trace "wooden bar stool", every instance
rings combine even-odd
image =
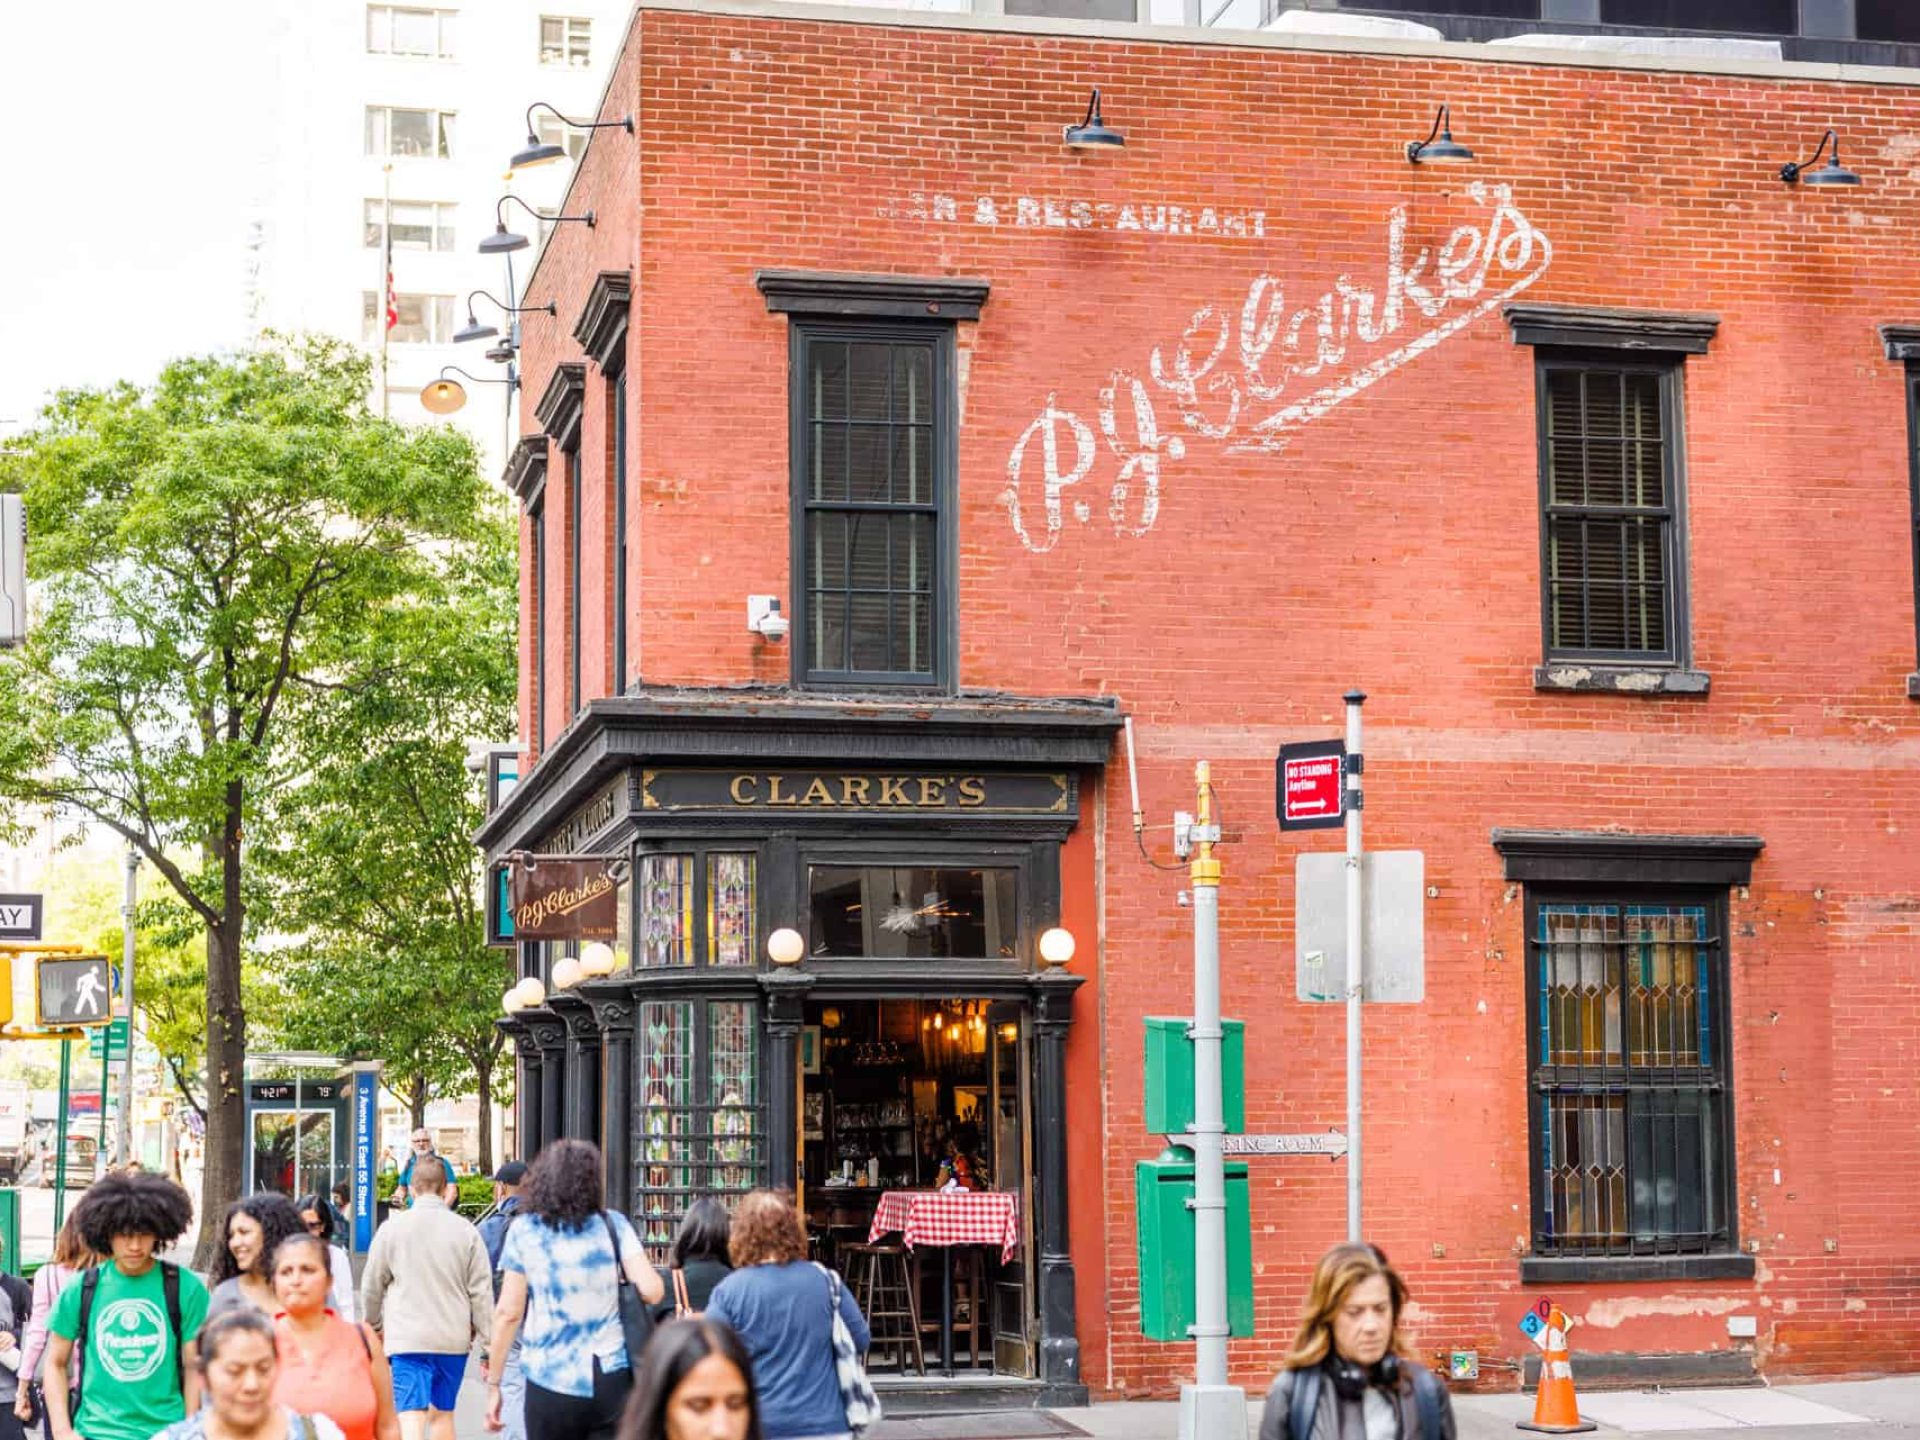
[[[909,1357],[920,1376],[927,1374],[921,1337],[922,1326],[917,1295],[911,1281],[904,1246],[897,1244],[843,1244],[839,1251],[846,1260],[847,1281],[869,1325],[871,1335],[870,1358],[883,1349],[894,1352],[901,1375],[906,1373]]]

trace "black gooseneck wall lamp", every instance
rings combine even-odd
[[[516,315],[528,313],[544,313],[551,316],[557,313],[555,302],[534,306],[518,307],[507,304],[483,290],[474,290],[467,297],[467,323],[453,335],[453,342],[459,343],[492,337],[499,333],[497,327],[478,323],[473,312],[473,302],[477,298],[486,300],[507,315]]]
[[[1474,151],[1452,139],[1450,127],[1450,105],[1442,104],[1437,111],[1433,127],[1425,140],[1408,142],[1405,147],[1407,159],[1413,164],[1436,163],[1466,163],[1474,160]]]
[[[1063,142],[1070,148],[1093,150],[1125,146],[1124,134],[1106,126],[1101,115],[1101,93],[1098,87],[1092,89],[1086,115],[1079,124],[1066,126],[1063,130]]]
[[[442,415],[454,413],[465,405],[467,398],[466,390],[458,381],[448,378],[450,373],[459,375],[474,383],[501,385],[509,386],[509,394],[519,387],[519,376],[511,374],[503,379],[488,379],[474,376],[458,366],[447,366],[442,368],[437,379],[421,391],[421,404],[431,414]]]
[[[507,231],[501,208],[510,201],[519,205],[537,219],[551,221],[555,223],[568,222],[584,223],[591,229],[596,223],[595,211],[589,210],[581,215],[545,216],[517,196],[509,194],[501,197],[496,203],[496,230],[477,245],[478,252],[485,254],[507,253],[528,248],[530,243],[526,236]]]
[[[1799,183],[1809,186],[1857,186],[1861,184],[1861,176],[1840,164],[1838,139],[1834,129],[1827,128],[1812,156],[1805,162],[1784,164],[1779,173],[1782,181],[1789,184]],[[1830,144],[1831,150],[1827,162],[1816,169],[1810,169],[1828,149]]]
[[[514,154],[510,161],[510,167],[517,170],[549,163],[566,158],[567,152],[563,144],[541,142],[536,134],[533,117],[536,110],[546,110],[567,125],[577,129],[624,128],[629,135],[635,132],[634,120],[631,115],[612,121],[578,121],[566,116],[546,102],[536,102],[526,111],[527,141],[526,147]]]

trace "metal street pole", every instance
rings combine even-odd
[[[1194,1049],[1194,1117],[1190,1132],[1196,1172],[1194,1198],[1196,1278],[1195,1322],[1189,1331],[1196,1339],[1196,1383],[1181,1388],[1180,1440],[1215,1440],[1246,1435],[1245,1392],[1228,1383],[1227,1343],[1231,1331],[1228,1316],[1224,1156],[1223,1039],[1218,931],[1218,892],[1222,867],[1214,851],[1221,834],[1214,820],[1209,763],[1196,764],[1198,794],[1190,875],[1194,921],[1194,1011],[1191,1032]]]
[[[65,1204],[68,1117],[70,1101],[70,1086],[71,1040],[62,1040],[59,1078],[59,1090],[55,1144],[55,1195],[53,1225],[56,1236],[63,1223]]]
[[[123,911],[123,952],[122,983],[127,1019],[127,1046],[123,1064],[120,1104],[118,1115],[118,1147],[120,1163],[124,1165],[132,1160],[132,1115],[134,1088],[136,915],[140,858],[136,849],[130,845],[125,854],[125,889]]]
[[[1347,1127],[1347,1213],[1349,1241],[1362,1240],[1362,1009],[1364,978],[1363,947],[1364,915],[1362,820],[1364,794],[1361,708],[1367,696],[1356,688],[1345,695],[1346,713],[1344,800],[1346,888],[1345,910],[1347,950],[1346,993]]]

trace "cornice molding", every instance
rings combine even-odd
[[[548,436],[541,433],[524,435],[509,456],[503,472],[503,481],[507,488],[521,503],[524,508],[531,508],[544,484],[548,462]]]
[[[1717,333],[1721,317],[1712,313],[1514,302],[1502,307],[1516,345],[1545,345],[1673,354],[1704,354]]]
[[[783,270],[761,270],[754,277],[770,312],[816,316],[932,320],[977,320],[989,294],[988,281],[971,278]]]
[[[1897,361],[1911,361],[1920,360],[1920,325],[1913,324],[1885,323],[1878,327],[1887,359]]]
[[[1762,837],[1747,835],[1658,835],[1605,832],[1515,830],[1495,827],[1490,841],[1504,860],[1504,878],[1510,881],[1576,883],[1580,882],[1722,886],[1750,884],[1753,863],[1765,847]]]
[[[617,372],[624,368],[624,349],[629,323],[631,276],[627,270],[599,272],[593,283],[573,329],[574,337],[588,357],[604,372]]]
[[[555,366],[554,371],[535,409],[536,418],[554,446],[563,452],[570,451],[577,445],[584,405],[585,383],[585,365],[581,362],[567,362]]]

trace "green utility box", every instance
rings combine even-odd
[[[1178,1017],[1148,1017],[1145,1021],[1145,1128],[1152,1134],[1177,1138],[1186,1134],[1194,1115],[1194,1044],[1187,1032],[1192,1021]],[[1245,1022],[1226,1020],[1222,1022],[1223,1117],[1226,1133],[1237,1134],[1245,1131]]]
[[[1169,1149],[1159,1160],[1137,1162],[1136,1176],[1141,1327],[1146,1338],[1161,1341],[1186,1341],[1196,1310],[1195,1259],[1195,1216],[1189,1205],[1195,1194],[1194,1168],[1190,1152]],[[1248,1170],[1246,1162],[1226,1162],[1228,1320],[1234,1338],[1254,1335],[1253,1271]]]
[[[0,1272],[16,1275],[23,1274],[23,1257],[20,1252],[20,1198],[18,1189],[0,1189],[0,1246],[4,1246],[4,1253],[0,1255]]]

